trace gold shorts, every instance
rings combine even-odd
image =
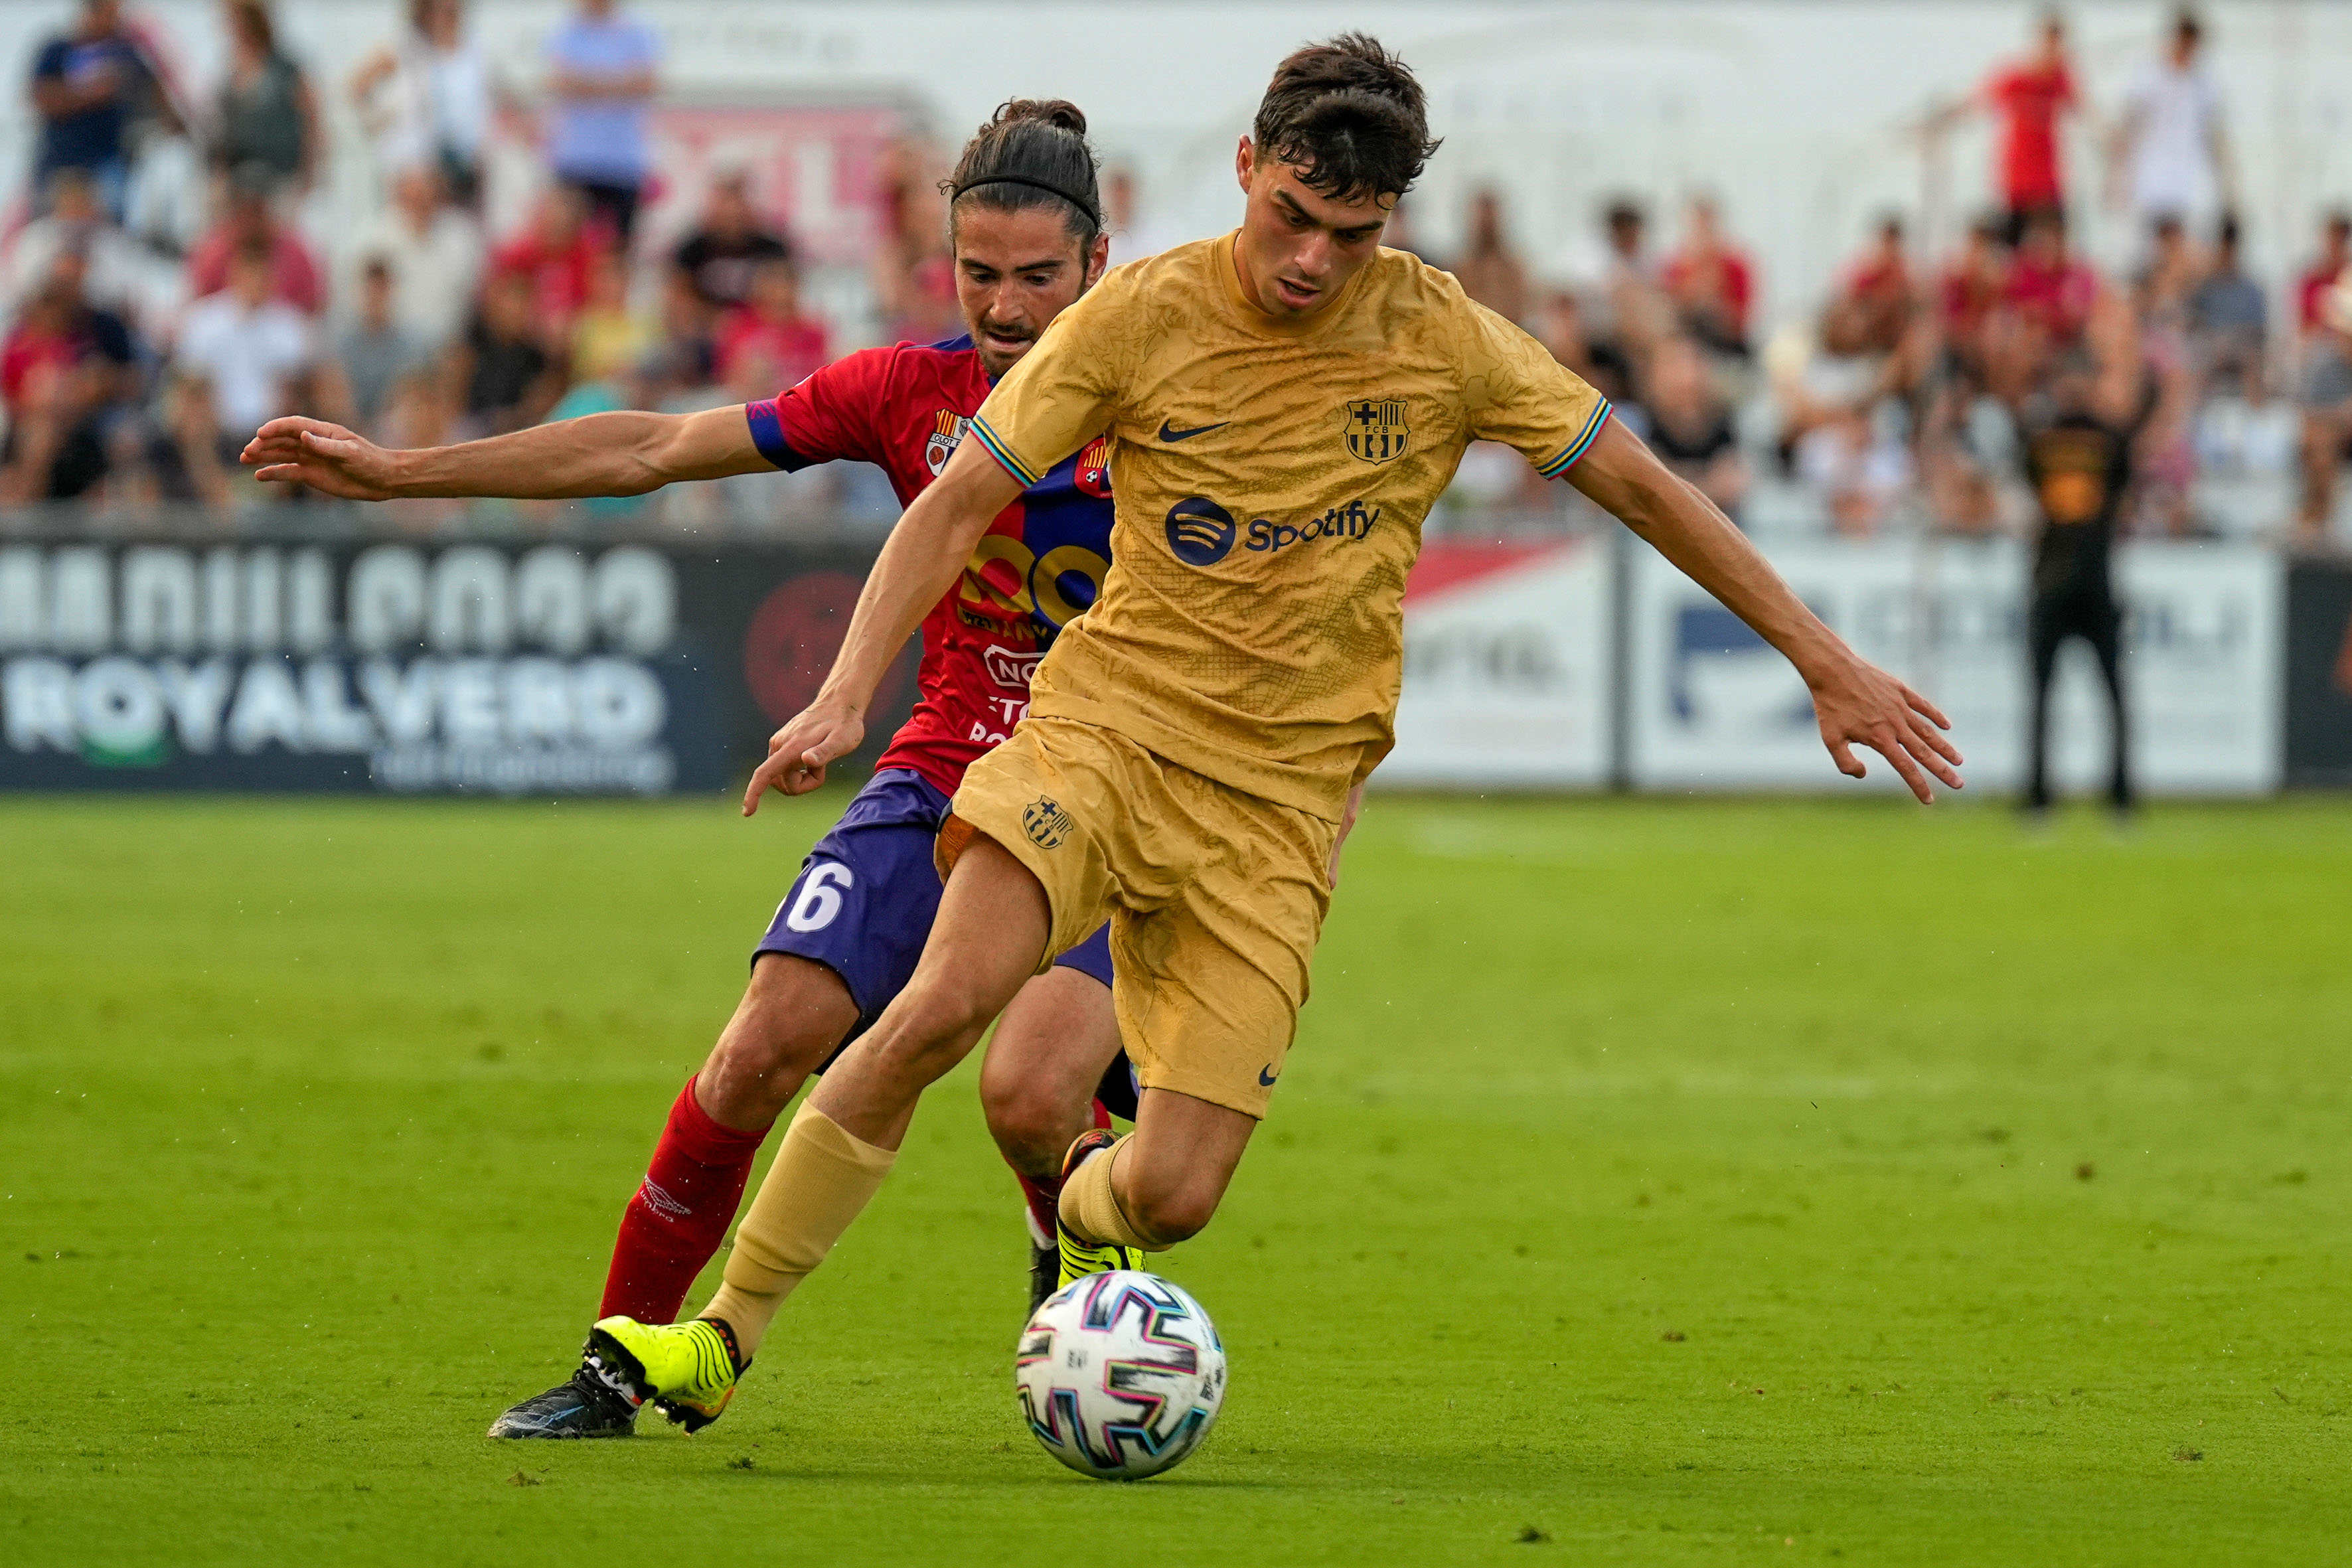
[[[1041,880],[1050,904],[1053,927],[1045,963],[1086,940],[1108,916],[1116,1012],[1126,1048],[1144,1087],[1173,1090],[1262,1119],[1282,1069],[1308,988],[1310,960],[1328,903],[1328,867],[1338,826],[1311,814],[1243,792],[1169,762],[1114,731],[1068,719],[1031,717],[967,772],[940,837],[938,858],[943,876],[976,830],[1001,844]]]

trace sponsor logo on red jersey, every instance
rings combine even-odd
[[[1042,651],[1019,652],[992,643],[984,649],[983,656],[985,666],[992,679],[999,685],[1026,691],[1044,656]]]

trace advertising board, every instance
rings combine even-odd
[[[2295,562],[2289,574],[2286,643],[2286,782],[2294,785],[2340,787],[2352,785],[2352,561],[2312,559]]]
[[[1611,760],[1611,613],[1607,554],[1602,539],[1584,538],[1525,544],[1431,541],[1423,549],[1406,587],[1404,676],[1396,722],[1396,747],[1380,769],[1383,784],[1491,787],[1594,787],[1608,781]]]
[[[812,696],[838,644],[871,554],[870,546],[693,549],[672,543],[250,540],[231,543],[156,539],[0,543],[0,789],[340,790],[553,795],[647,795],[717,788],[763,755],[766,734]],[[904,665],[877,711],[896,718],[907,698]]]
[[[2126,610],[2125,673],[2136,780],[2148,795],[2253,795],[2276,790],[2282,774],[2283,572],[2275,553],[2248,545],[2139,542],[2117,552],[2117,590]],[[2009,794],[2021,785],[2027,763],[2026,551],[2007,540],[1811,543],[1773,548],[1771,559],[1810,606],[1863,654],[1916,686],[1951,717],[1971,789]],[[1834,771],[1818,739],[1807,694],[1793,669],[1733,616],[1652,552],[1637,551],[1627,601],[1629,773],[1637,788],[1688,790],[1856,787]],[[2105,699],[2088,650],[2076,641],[2063,650],[2051,713],[2053,781],[2070,794],[2096,788],[2109,755]],[[1864,787],[1900,788],[1891,769],[1876,764]]]

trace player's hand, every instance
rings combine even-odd
[[[324,421],[297,416],[276,418],[263,425],[240,455],[241,463],[257,468],[255,478],[259,481],[299,483],[331,496],[361,500],[383,500],[398,495],[395,472],[397,454],[378,447],[347,428]]]
[[[753,816],[764,793],[771,787],[789,796],[808,793],[824,784],[827,764],[855,751],[865,736],[862,717],[845,704],[822,697],[771,736],[768,757],[754,773],[743,799],[742,815]]]
[[[1822,737],[1840,772],[1857,779],[1867,775],[1865,766],[1851,749],[1858,744],[1878,752],[1894,767],[1922,804],[1932,804],[1934,796],[1928,774],[1955,790],[1965,787],[1957,769],[1964,759],[1943,732],[1950,728],[1948,720],[1933,703],[1901,681],[1849,652],[1823,679],[1809,681]]]

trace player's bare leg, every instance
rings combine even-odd
[[[855,1025],[858,1011],[841,978],[824,965],[790,953],[760,953],[743,995],[704,1065],[675,1103],[646,1175],[625,1209],[599,1315],[666,1324],[675,1318],[695,1277],[714,1255],[735,1212],[753,1159],[777,1115]],[[505,1412],[489,1430],[492,1436],[542,1438],[624,1436],[632,1431],[639,1398],[596,1352],[592,1341],[572,1379]]]
[[[857,1007],[842,979],[824,964],[790,953],[761,952],[754,963],[751,983],[696,1079],[696,1099],[704,1112],[724,1126],[745,1131],[768,1128],[798,1091],[809,1074],[824,1062],[857,1021]]]
[[[1008,1164],[1026,1177],[1049,1181],[1057,1178],[1062,1159],[1073,1139],[1094,1124],[1090,1110],[1095,1090],[1119,1049],[1120,1038],[1108,989],[1090,976],[1070,968],[1055,968],[1030,982],[1008,1007],[991,1041],[982,1069],[980,1090],[988,1126]]]
[[[987,1122],[1003,1155],[1023,1183],[1031,1242],[1031,1309],[1063,1282],[1056,1212],[1065,1156],[1078,1135],[1103,1123],[1096,1090],[1118,1056],[1121,1039],[1108,986],[1081,969],[1062,966],[1031,980],[1007,1009],[991,1040],[982,1070],[981,1094]]]
[[[959,1063],[1034,972],[1051,930],[1045,895],[1034,875],[992,841],[976,837],[957,861],[916,973],[873,1026],[839,1058],[797,1114],[740,1226],[720,1289],[695,1324],[663,1330],[611,1319],[595,1330],[640,1363],[640,1390],[686,1406],[689,1426],[714,1418],[787,1296],[819,1263],[878,1189],[892,1164],[922,1090]],[[720,1375],[706,1351],[713,1334],[724,1339],[733,1366]]]
[[[1086,1241],[1148,1252],[1166,1249],[1198,1234],[1214,1215],[1258,1121],[1244,1112],[1174,1091],[1147,1088],[1141,1097],[1135,1133],[1117,1141],[1082,1133],[1065,1180],[1061,1211],[1064,1227]]]

